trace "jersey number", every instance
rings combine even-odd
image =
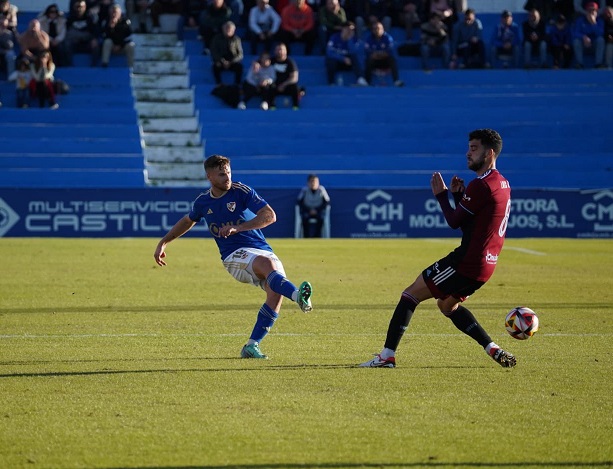
[[[509,199],[506,206],[505,215],[501,222],[498,233],[501,238],[504,237],[508,225],[509,215],[510,217],[511,204],[511,200]]]

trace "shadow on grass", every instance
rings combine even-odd
[[[306,369],[316,370],[339,369],[360,369],[357,364],[312,364],[280,365],[270,365],[266,366],[267,362],[258,360],[263,366],[242,367],[232,368],[180,368],[174,369],[170,368],[131,370],[103,370],[81,371],[61,371],[8,373],[0,374],[0,379],[40,377],[71,377],[84,376],[134,374],[144,374],[167,373],[171,374],[184,373],[248,372],[255,371],[261,372],[274,371],[307,370]],[[436,368],[445,369],[464,369],[485,368],[485,366],[458,366],[447,365],[438,367],[428,366],[422,366],[404,367],[407,369],[432,369]],[[203,358],[202,360],[243,360],[239,358]]]
[[[588,468],[609,467],[613,467],[613,461],[591,462],[581,462],[577,461],[567,462],[519,462],[499,463],[477,462],[452,462],[436,461],[435,460],[423,462],[395,463],[333,463],[277,464],[260,464],[226,465],[222,466],[216,465],[188,466],[151,466],[135,467],[131,469],[294,469],[311,468],[316,469],[369,468],[416,468],[420,467],[463,468],[509,468],[540,467],[563,468],[569,467],[576,468]],[[108,467],[107,469],[121,469]]]

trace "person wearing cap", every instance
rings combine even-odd
[[[547,37],[549,49],[553,58],[553,68],[556,69],[563,68],[568,69],[571,64],[573,54],[572,49],[572,40],[571,29],[565,16],[561,14],[556,17],[554,24],[550,25],[548,29]]]
[[[575,20],[572,30],[573,48],[576,68],[584,68],[584,53],[588,51],[594,54],[594,61],[596,68],[600,68],[604,67],[603,61],[604,57],[605,42],[604,37],[604,20],[598,16],[598,4],[595,2],[588,2],[585,6],[586,13]]]
[[[494,31],[491,43],[492,49],[492,65],[495,65],[495,61],[500,58],[506,67],[509,61],[516,67],[518,66],[519,58],[520,32],[518,25],[513,20],[512,13],[508,10],[504,10],[501,15],[500,22]]]
[[[576,17],[579,17],[586,14],[588,10],[588,5],[592,3],[596,3],[598,11],[602,11],[606,5],[606,0],[600,0],[596,1],[592,0],[573,0],[573,4]]]

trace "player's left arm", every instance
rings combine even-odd
[[[276,214],[270,205],[266,205],[258,210],[254,218],[238,225],[226,225],[221,228],[219,233],[221,237],[227,237],[240,232],[265,228],[276,221]]]
[[[455,210],[451,205],[448,194],[449,194],[449,190],[444,182],[440,173],[437,172],[433,174],[431,181],[431,186],[433,193],[436,197],[442,210],[443,214],[448,225],[453,229],[459,228],[472,214],[463,208],[456,198],[456,205]],[[452,180],[452,188],[455,200],[456,193],[463,191],[464,181],[454,176]]]

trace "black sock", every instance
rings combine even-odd
[[[403,293],[399,302],[396,307],[390,322],[384,347],[395,351],[397,348],[403,335],[407,328],[416,307],[419,303],[414,297],[406,293]]]
[[[449,317],[455,326],[461,331],[473,339],[485,348],[492,341],[490,337],[478,322],[471,312],[461,304]]]

